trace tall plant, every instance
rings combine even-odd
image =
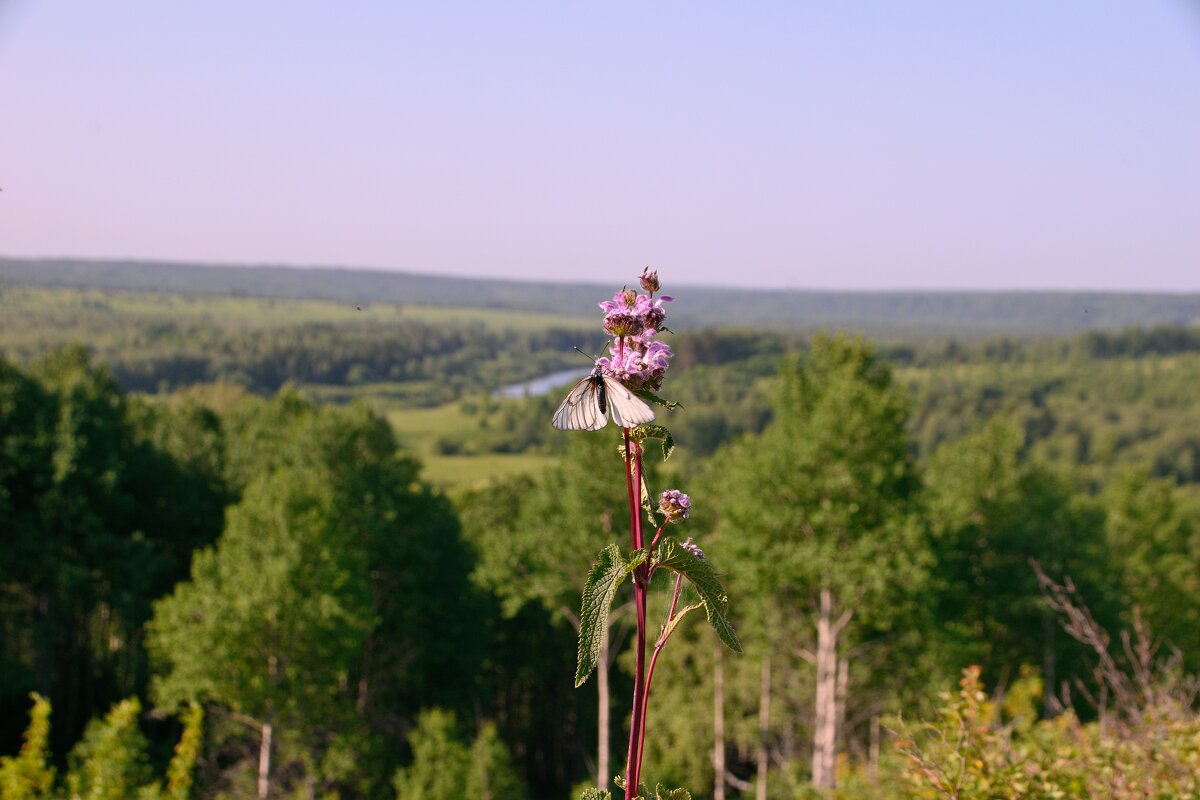
[[[660,493],[655,505],[644,463],[646,441],[659,440],[664,461],[675,447],[667,427],[655,423],[648,404],[668,408],[677,406],[659,396],[672,351],[658,336],[666,330],[664,304],[674,298],[656,295],[661,289],[657,273],[646,268],[639,279],[644,295],[627,287],[599,305],[604,312],[604,330],[612,339],[608,355],[597,359],[594,372],[572,391],[555,416],[555,426],[571,430],[601,430],[610,412],[620,428],[621,442],[618,450],[628,504],[630,548],[626,553],[616,541],[602,548],[586,579],[580,616],[576,686],[581,686],[596,667],[611,605],[622,582],[632,578],[635,615],[634,659],[635,669],[625,776],[616,782],[623,787],[626,800],[651,797],[641,778],[650,692],[658,660],[671,635],[688,613],[702,608],[721,641],[736,652],[741,652],[741,644],[727,616],[728,597],[710,562],[690,537],[684,543],[665,533],[669,525],[687,521],[692,500],[677,488]],[[672,572],[674,579],[669,607],[647,659],[647,597],[655,575]],[[659,784],[653,796],[661,798],[690,798],[685,789],[666,790]],[[583,800],[610,798],[609,792],[595,788],[584,793]]]

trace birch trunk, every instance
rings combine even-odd
[[[266,702],[265,718],[261,728],[261,736],[259,757],[257,786],[258,800],[267,800],[270,789],[270,775],[273,732],[273,702],[269,697]],[[268,672],[271,684],[275,685],[278,679],[278,661],[276,655],[268,655]]]
[[[834,771],[836,779],[836,748],[839,741],[845,742],[844,729],[846,713],[846,703],[848,694],[849,662],[848,658],[840,658],[838,662],[838,666],[835,696],[835,705],[834,709],[835,723],[833,743],[834,747],[834,757],[831,762],[831,767]]]
[[[770,716],[771,663],[769,656],[763,658],[761,674],[761,687],[759,717],[759,737],[757,759],[757,773],[756,800],[767,800],[767,774],[769,766],[769,756],[767,744]]]
[[[829,589],[821,589],[817,625],[816,682],[814,741],[812,764],[812,784],[819,792],[834,789],[835,781],[833,769],[835,753],[837,722],[837,689],[838,675],[837,638],[844,620],[833,621],[833,596]]]
[[[261,737],[259,757],[257,786],[258,800],[267,800],[270,788],[270,770],[273,730],[272,713],[268,710],[266,721],[261,725]]]
[[[725,757],[724,702],[724,686],[723,647],[719,640],[714,647],[715,656],[713,678],[714,683],[713,712],[714,747],[713,751],[714,781],[713,800],[726,800],[725,785],[726,762]]]

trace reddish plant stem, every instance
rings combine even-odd
[[[663,631],[655,645],[646,676],[643,697],[641,715],[638,723],[639,731],[639,749],[637,761],[639,765],[639,773],[646,737],[646,729],[648,714],[648,709],[651,686],[657,660],[669,637],[671,632],[667,627],[676,611],[681,589],[683,577],[677,574],[672,600],[664,622]]]
[[[636,660],[634,692],[629,741],[626,798],[630,800],[636,796],[640,778],[641,756],[642,748],[640,738],[641,726],[645,697],[645,663],[648,568],[644,563],[633,571],[636,619]],[[634,520],[633,531],[634,549],[642,549],[644,545],[640,507],[640,491],[642,483],[642,463],[640,451],[635,453],[627,446],[627,459],[632,452],[633,475],[630,496],[631,510]]]
[[[630,512],[631,545],[634,550],[638,549],[637,532],[638,527],[639,505],[636,500],[632,475],[633,471],[631,449],[631,442],[628,429],[622,429],[624,443],[625,461],[625,474]]]
[[[640,720],[644,713],[645,695],[644,691],[646,666],[645,662],[646,596],[646,585],[635,576],[635,604],[637,620],[636,645],[636,668],[633,707],[631,717],[629,753],[630,768],[627,776],[626,799],[631,800],[636,796],[640,778],[641,757],[642,749]]]
[[[667,523],[665,523],[658,528],[649,548],[650,551],[653,551],[662,534],[666,528]]]
[[[644,663],[646,608],[645,586],[641,567],[634,571],[633,578],[635,601],[638,666],[635,681],[626,768],[626,800],[631,800],[637,795],[640,749],[638,736],[642,689],[642,675]],[[625,456],[625,473],[630,514],[632,548],[636,550],[641,548],[640,511],[640,459],[632,453],[634,445],[630,439],[628,429],[623,429]],[[635,494],[635,478],[639,489]]]

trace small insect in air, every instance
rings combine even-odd
[[[356,310],[358,311],[362,311],[362,309],[361,305],[356,305]]]
[[[655,417],[653,410],[617,379],[605,373],[598,363],[589,375],[582,379],[569,392],[552,417],[552,425],[559,430],[599,430],[607,424],[610,413],[615,423],[622,428],[629,428],[652,421]]]

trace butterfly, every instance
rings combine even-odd
[[[604,373],[598,364],[588,376],[579,381],[571,390],[553,415],[552,423],[555,428],[562,430],[599,430],[607,424],[609,411],[615,423],[623,428],[630,428],[640,424],[652,421],[655,417],[653,410],[617,379]]]

